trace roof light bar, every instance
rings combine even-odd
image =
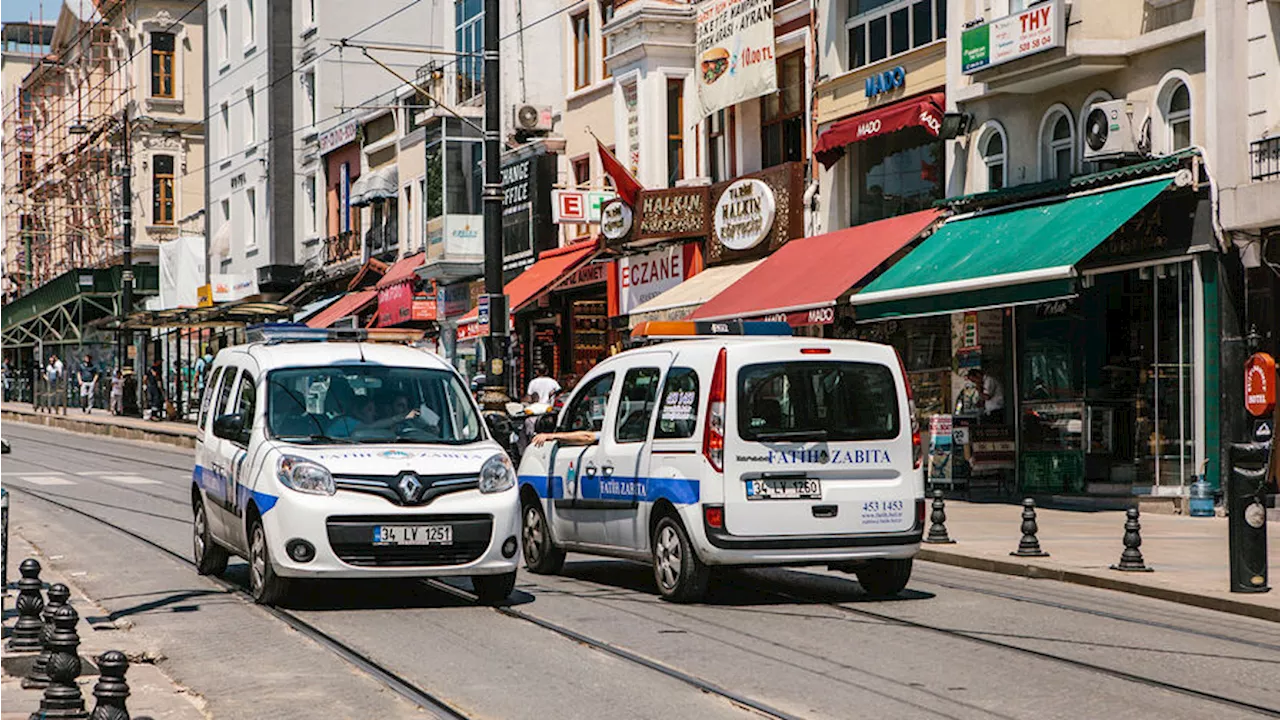
[[[300,323],[271,323],[255,325],[246,328],[246,337],[248,342],[263,342],[271,344],[307,342],[361,342],[412,343],[422,340],[426,331],[414,329],[376,328],[312,328]]]
[[[666,338],[675,339],[705,336],[792,336],[792,327],[784,321],[755,321],[727,320],[725,321],[647,321],[639,323],[631,332],[632,339],[651,339]]]

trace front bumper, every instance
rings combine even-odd
[[[502,574],[516,570],[521,559],[519,548],[520,524],[518,492],[514,489],[489,495],[472,490],[444,495],[424,506],[400,507],[376,496],[340,490],[333,496],[318,496],[286,491],[263,517],[270,552],[277,574],[283,577],[318,578],[425,577]],[[372,526],[379,524],[454,524],[454,546],[379,547],[371,545]],[[286,544],[293,539],[305,540],[315,547],[315,558],[305,563],[296,562],[286,553]],[[509,558],[502,555],[502,544],[510,537],[516,538],[516,552]]]

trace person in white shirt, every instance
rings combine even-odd
[[[543,373],[531,380],[527,389],[527,394],[533,396],[536,402],[548,404],[552,402],[556,394],[560,392],[562,388],[559,382]]]
[[[1003,421],[1005,401],[1003,385],[995,378],[988,375],[980,368],[973,368],[967,374],[967,379],[973,383],[979,394],[981,411],[985,419],[994,422],[999,422]]]

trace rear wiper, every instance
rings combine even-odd
[[[765,441],[792,440],[803,440],[824,441],[828,439],[828,432],[823,429],[813,429],[811,430],[801,430],[781,431],[763,432],[755,434],[755,439]]]

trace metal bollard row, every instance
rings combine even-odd
[[[22,562],[17,605],[19,614],[9,645],[11,651],[41,651],[21,685],[25,688],[43,690],[38,710],[30,714],[30,720],[131,720],[126,704],[130,692],[126,679],[129,662],[124,653],[113,649],[96,658],[100,676],[92,691],[95,701],[92,711],[87,710],[85,700],[77,682],[83,670],[79,652],[80,640],[77,629],[79,615],[70,603],[70,589],[60,582],[49,587],[47,604],[41,593],[40,566],[39,561],[29,558]],[[137,720],[151,720],[140,716]]]

